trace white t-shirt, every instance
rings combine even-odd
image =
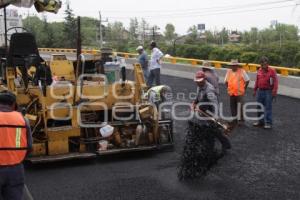
[[[149,69],[152,70],[157,68],[161,68],[161,64],[160,60],[163,56],[163,53],[157,48],[153,48],[152,50],[150,64]]]

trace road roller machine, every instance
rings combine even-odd
[[[5,57],[1,59],[1,90],[9,90],[15,93],[17,97],[18,109],[30,123],[33,139],[33,150],[28,160],[34,163],[57,161],[69,159],[90,158],[103,155],[137,151],[160,149],[173,146],[172,120],[165,109],[160,109],[148,102],[144,97],[147,89],[140,64],[135,64],[132,69],[128,70],[123,59],[114,57],[111,49],[101,49],[100,53],[96,55],[79,54],[76,61],[67,58],[71,55],[55,54],[42,58],[39,53],[34,36],[29,33],[14,33],[11,38],[10,44]]]

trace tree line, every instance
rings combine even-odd
[[[261,30],[254,28],[248,31],[231,31],[225,28],[213,31],[209,30],[203,31],[200,34],[196,26],[190,27],[185,35],[178,35],[174,25],[170,23],[165,26],[164,30],[160,30],[156,25],[150,25],[145,19],[139,20],[133,17],[130,21],[129,27],[125,27],[123,23],[118,21],[112,22],[102,26],[104,42],[104,47],[110,47],[117,51],[130,52],[135,52],[136,46],[141,45],[147,47],[153,38],[158,42],[159,46],[165,54],[169,54],[173,56],[202,59],[229,61],[232,59],[239,59],[240,62],[251,63],[255,63],[259,62],[259,58],[263,55],[269,57],[271,65],[276,65],[290,67],[300,66],[300,52],[299,31],[297,26],[285,24],[276,24]],[[63,22],[55,22],[49,23],[45,17],[41,19],[35,16],[29,16],[22,20],[24,27],[35,35],[39,47],[58,48],[76,48],[77,26],[76,19],[71,8],[68,5],[65,11],[65,18]],[[84,48],[99,48],[100,35],[99,30],[100,23],[97,19],[86,17],[81,17],[81,26],[82,44]],[[231,41],[230,37],[234,34],[239,37],[237,41]]]

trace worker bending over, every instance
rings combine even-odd
[[[145,95],[148,101],[153,104],[156,105],[157,108],[159,108],[159,104],[160,105],[165,102],[171,99],[172,98],[171,89],[169,86],[165,85],[158,85],[160,86],[155,86],[149,89]]]
[[[200,111],[205,113],[215,118],[218,118],[219,112],[219,104],[218,100],[214,86],[209,83],[206,79],[205,73],[201,71],[197,71],[196,75],[194,80],[198,87],[198,90],[197,97],[193,103],[192,105],[192,109],[195,110],[199,109]],[[222,133],[224,132],[220,132],[214,136],[219,140],[222,145],[222,153],[225,154],[227,149],[231,149],[231,145],[229,139]],[[209,120],[201,120],[202,122],[209,123],[213,123],[212,121],[208,119]]]

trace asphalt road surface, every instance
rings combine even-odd
[[[233,149],[203,178],[191,181],[183,182],[178,181],[176,173],[185,135],[186,121],[175,121],[174,127],[175,135],[175,146],[174,151],[127,154],[87,161],[75,161],[26,167],[26,183],[34,198],[38,200],[72,200],[76,199],[99,200],[131,200],[135,199],[172,200],[208,199],[217,200],[265,199],[280,200],[300,200],[300,136],[299,132],[300,106],[300,100],[279,96],[274,104],[274,125],[273,130],[265,130],[252,127],[250,121],[238,127],[233,133],[231,137]],[[187,94],[196,90],[192,80],[163,76],[163,83],[170,85],[174,92],[183,92]],[[228,98],[224,87],[222,86],[221,100],[225,105],[226,113],[229,113]],[[250,89],[245,101],[254,101]],[[178,108],[177,112],[183,114],[189,111],[185,108]],[[187,99],[176,99],[180,101],[191,101]]]

